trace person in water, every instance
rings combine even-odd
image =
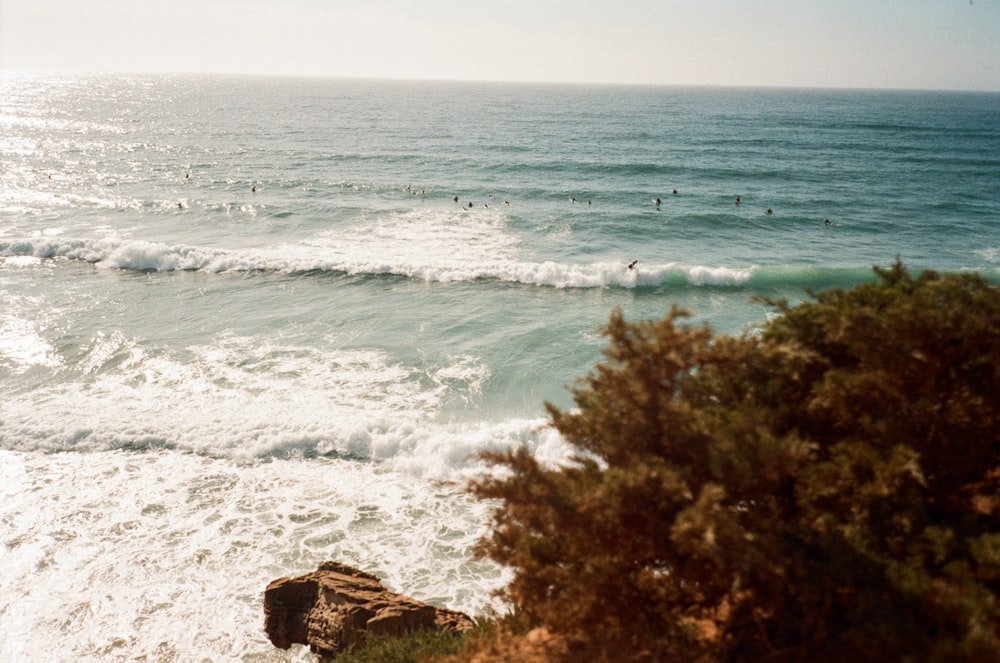
[[[631,270],[637,263],[637,259],[629,263],[628,268],[629,269]]]
[[[741,203],[741,197],[739,196],[737,196],[735,202],[736,205],[740,205]]]

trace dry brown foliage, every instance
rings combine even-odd
[[[626,323],[618,312],[608,322],[606,360],[573,389],[577,409],[565,412],[549,405],[551,424],[581,451],[575,462],[565,468],[544,468],[524,449],[491,458],[511,472],[474,483],[473,494],[499,503],[480,552],[515,571],[506,594],[532,626],[499,638],[476,660],[617,661],[1000,661],[1000,292],[978,276],[925,273],[914,279],[900,264],[877,272],[879,282],[847,291],[829,290],[796,307],[772,301],[782,314],[756,334],[733,338],[681,324],[685,315],[676,309],[661,321]]]

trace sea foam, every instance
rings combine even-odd
[[[439,259],[409,251],[403,254],[363,256],[329,246],[303,245],[256,249],[229,250],[179,246],[136,240],[82,240],[39,239],[0,243],[0,256],[10,262],[62,258],[87,262],[103,268],[139,271],[198,271],[211,273],[264,271],[278,273],[338,273],[354,275],[393,275],[431,282],[467,282],[486,280],[559,288],[580,288],[690,286],[740,287],[751,283],[756,267],[738,268],[668,263],[641,265],[631,269],[622,261],[600,261],[588,263],[535,262],[514,259],[497,260],[495,254],[478,260],[450,255]]]
[[[0,660],[218,660],[313,661],[304,646],[285,652],[273,648],[260,628],[262,590],[277,577],[314,570],[319,560],[334,559],[380,575],[390,589],[476,615],[504,609],[490,597],[506,578],[494,564],[470,561],[471,550],[486,521],[488,505],[474,502],[457,487],[433,486],[405,474],[387,472],[375,465],[335,459],[273,459],[243,463],[168,451],[38,454],[0,450],[0,518],[4,523],[1,611],[6,615]]]
[[[225,334],[210,345],[191,348],[194,359],[179,360],[153,351],[119,333],[99,333],[83,349],[83,355],[69,371],[78,371],[79,378],[41,386],[27,393],[10,395],[4,404],[4,428],[0,446],[25,450],[68,451],[165,448],[233,459],[330,456],[375,460],[415,475],[451,481],[481,470],[478,453],[503,450],[519,445],[545,449],[544,454],[554,461],[571,453],[567,444],[542,429],[542,421],[530,419],[459,425],[438,419],[445,401],[475,398],[489,374],[476,358],[459,354],[441,365],[409,366],[389,361],[382,351],[321,350]]]

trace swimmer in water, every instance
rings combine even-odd
[[[771,207],[769,207],[765,210],[765,214],[770,215],[771,215],[773,211]]]
[[[741,197],[739,196],[737,196],[735,202],[736,205],[740,205],[741,203]]]

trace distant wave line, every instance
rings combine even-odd
[[[0,242],[0,265],[25,266],[25,260],[69,260],[85,262],[99,267],[144,272],[264,272],[295,275],[327,274],[376,277],[395,276],[431,282],[461,282],[494,281],[567,289],[622,288],[642,291],[666,288],[711,287],[735,289],[766,290],[789,287],[819,289],[830,287],[848,287],[875,279],[871,267],[801,266],[790,265],[733,267],[668,263],[640,263],[632,270],[626,262],[608,261],[581,263],[500,261],[496,262],[450,261],[439,263],[419,263],[400,257],[377,258],[345,255],[329,258],[318,254],[317,250],[292,247],[238,251],[180,246],[136,240],[74,240],[48,238]],[[982,273],[988,280],[1000,282],[1000,270],[992,269]]]

